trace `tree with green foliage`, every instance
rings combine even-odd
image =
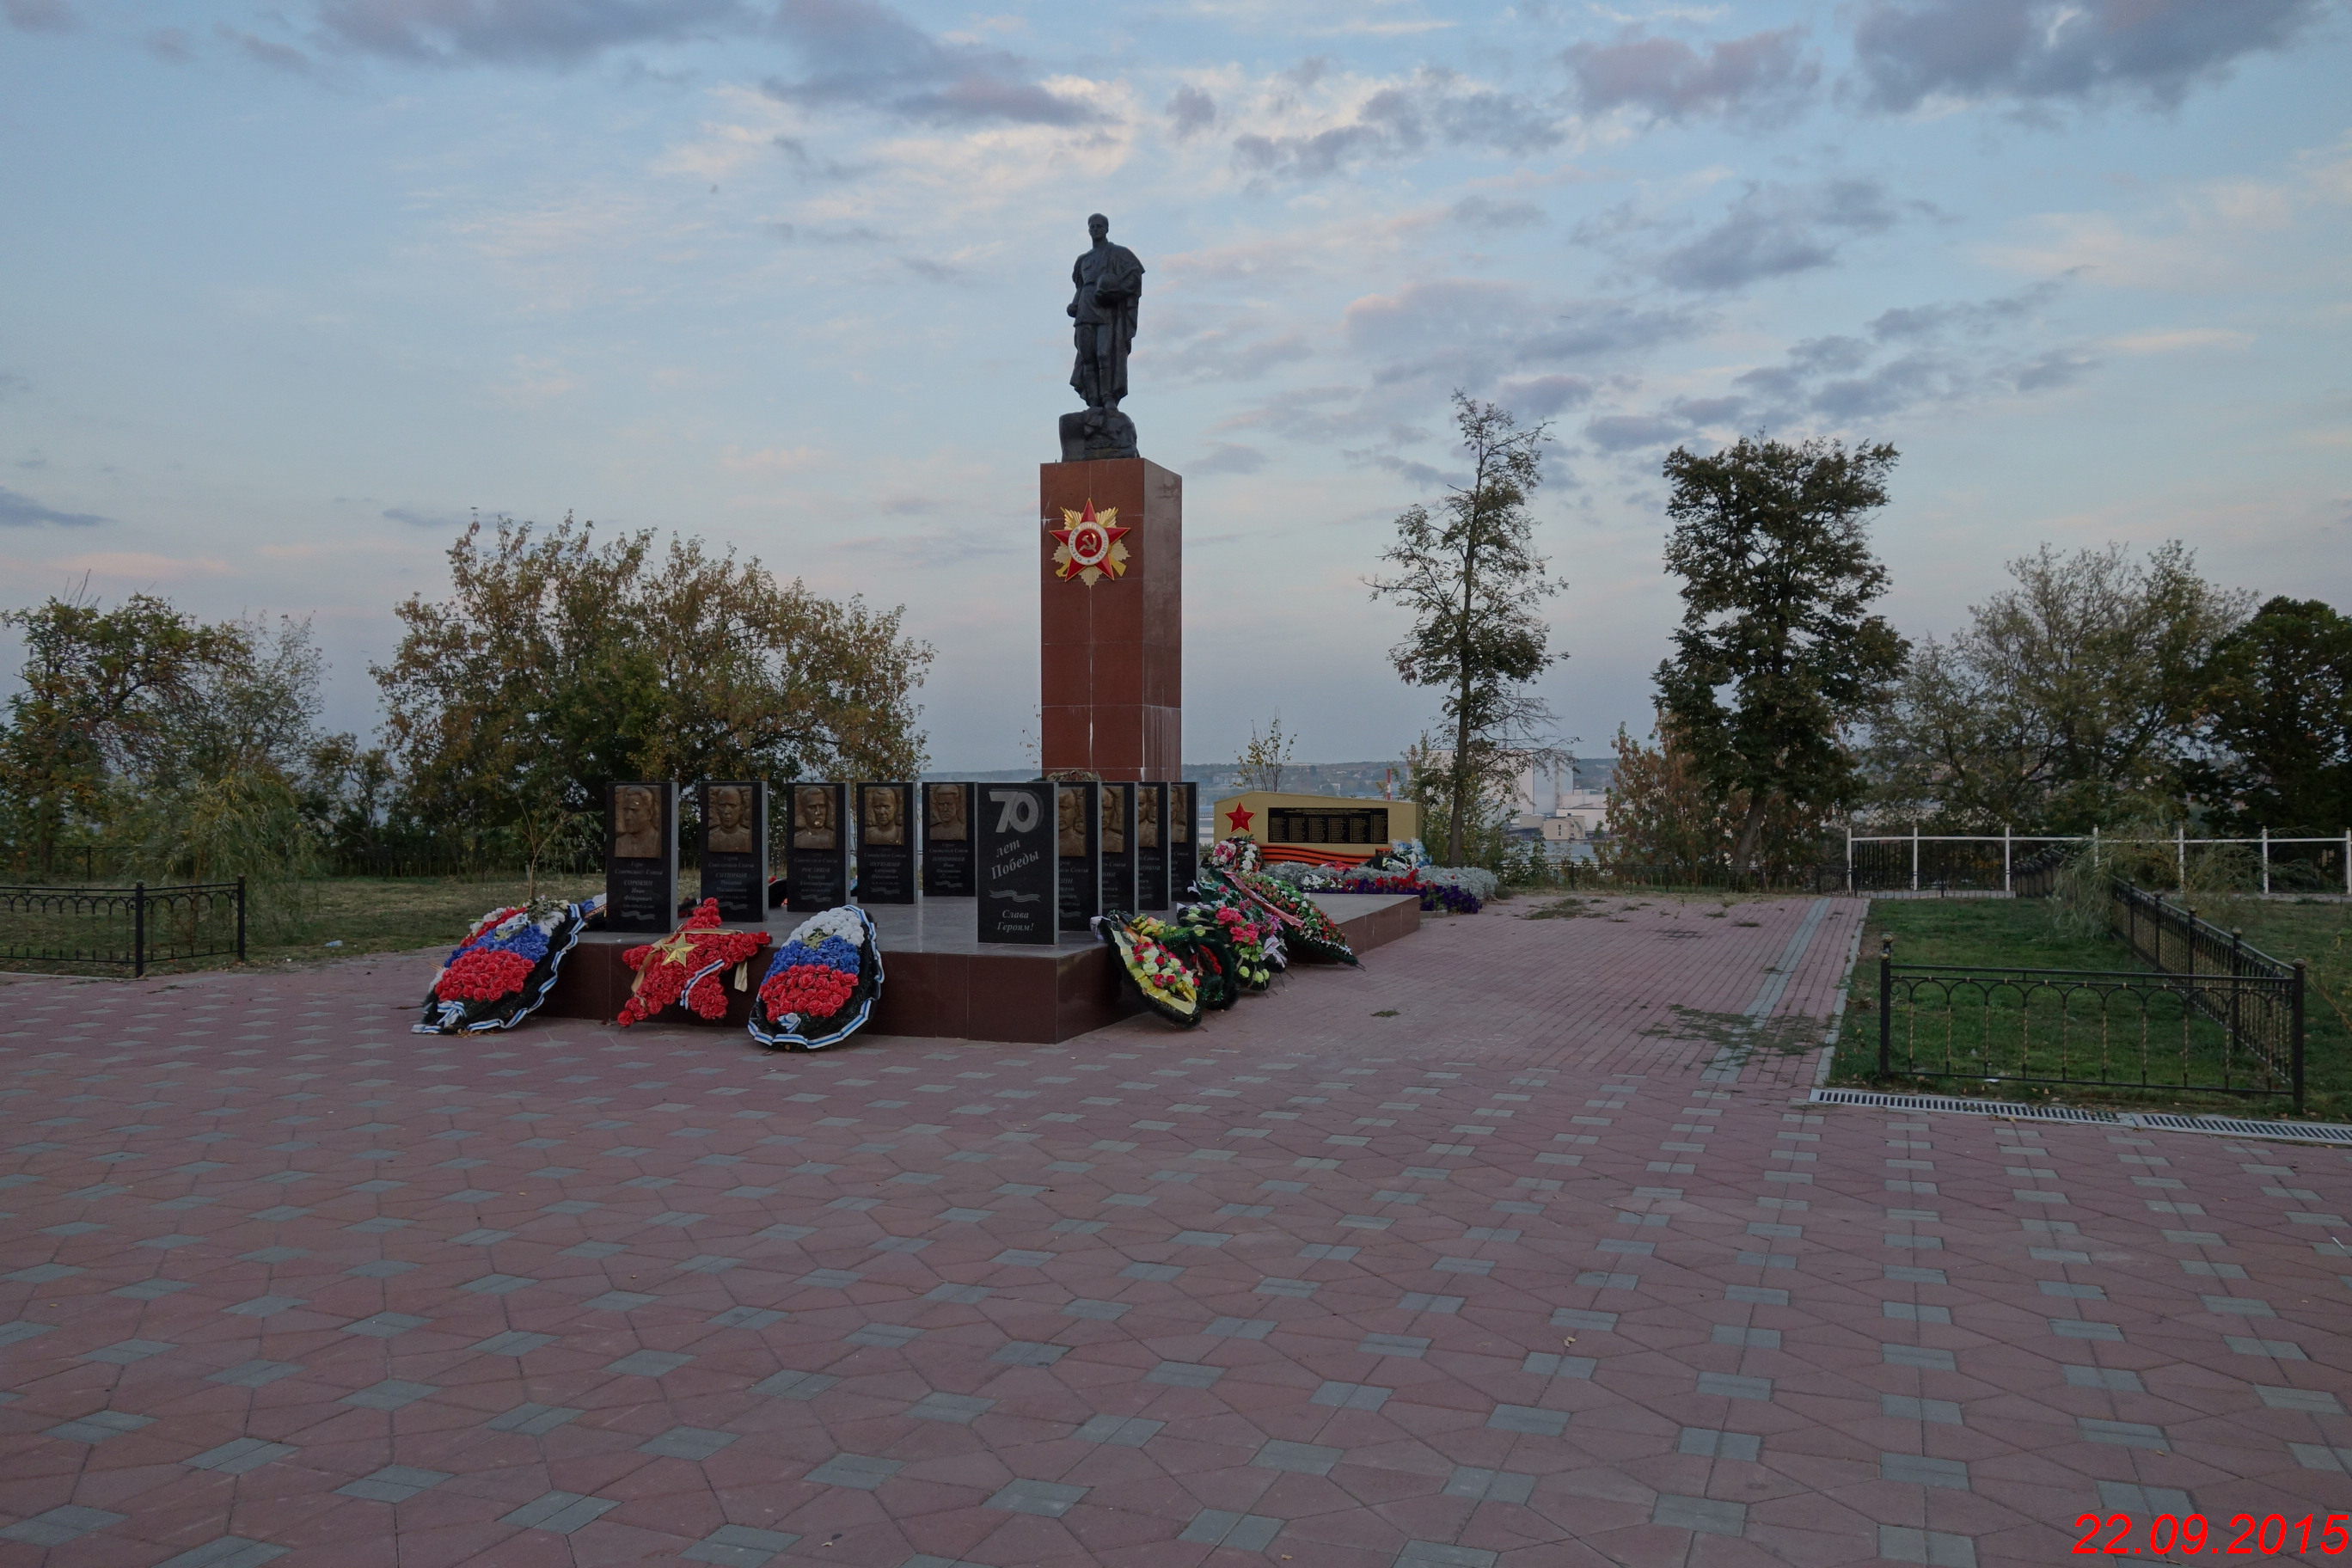
[[[54,875],[63,848],[87,850],[86,864],[104,874],[215,882],[242,877],[252,886],[256,928],[278,934],[299,925],[301,901],[290,885],[319,868],[321,841],[306,804],[316,756],[352,743],[350,736],[320,737],[315,727],[324,666],[306,622],[255,618],[205,626],[157,596],[138,595],[110,611],[76,595],[7,616],[26,640],[27,658],[0,744],[0,775],[17,854],[38,875]]]
[[[5,790],[17,849],[39,876],[53,873],[62,847],[97,842],[123,806],[116,784],[142,760],[169,754],[173,715],[193,703],[205,668],[233,656],[237,639],[231,628],[205,626],[159,596],[137,594],[111,611],[79,594],[0,614],[0,625],[18,633],[26,645],[21,689],[9,700],[5,744],[0,744],[0,786]]]
[[[748,560],[709,554],[698,540],[674,539],[659,552],[650,530],[602,541],[569,518],[551,530],[499,520],[488,532],[477,521],[450,550],[452,595],[437,603],[415,595],[396,610],[406,629],[390,662],[373,670],[385,698],[387,749],[402,779],[402,812],[461,839],[474,857],[543,858],[599,801],[606,783],[631,778],[913,777],[924,752],[912,697],[931,650],[900,634],[901,613],[827,599]]]
[[[2189,785],[2215,806],[2226,824],[2244,830],[2266,826],[2274,834],[2327,834],[2352,826],[2352,621],[2321,601],[2273,597],[2245,624],[2220,640],[2202,671],[2204,688],[2193,732],[2205,752],[2187,769]]]
[[[1719,794],[1704,781],[1691,753],[1664,715],[1659,715],[1654,746],[1635,739],[1621,724],[1613,742],[1616,763],[1608,791],[1607,836],[1598,846],[1598,858],[1605,866],[1649,873],[1671,883],[1682,874],[1730,864],[1750,809],[1746,791]],[[1795,805],[1783,797],[1768,814],[1759,841],[1756,864],[1769,877],[1783,876],[1814,865],[1826,823],[1825,809]]]
[[[1544,423],[1520,429],[1509,411],[1454,393],[1454,416],[1469,464],[1468,483],[1451,486],[1436,514],[1419,503],[1398,516],[1395,542],[1382,556],[1397,574],[1370,582],[1373,596],[1404,603],[1415,615],[1412,631],[1390,653],[1402,679],[1444,691],[1443,711],[1452,731],[1450,747],[1433,753],[1427,772],[1444,771],[1433,793],[1443,799],[1447,864],[1460,864],[1486,795],[1517,772],[1516,759],[1552,721],[1549,707],[1524,688],[1552,663],[1546,625],[1537,613],[1541,599],[1563,586],[1546,576],[1546,562],[1535,550],[1528,500],[1541,482],[1542,448],[1550,429]]]
[[[1969,626],[1948,639],[1923,641],[1874,726],[1871,755],[1883,808],[1961,831],[1998,831],[2003,823],[2043,832],[2079,833],[2136,820],[2179,820],[2194,724],[2212,680],[2206,673],[2219,646],[2245,620],[2250,596],[2217,586],[2199,574],[2193,554],[2176,540],[2136,561],[2121,542],[2062,555],[2048,546],[2007,564],[2015,585],[1969,609]]]
[[[1869,548],[1863,519],[1888,501],[1885,479],[1898,455],[1890,444],[1855,447],[1812,439],[1798,445],[1743,437],[1736,445],[1706,458],[1679,447],[1664,460],[1675,527],[1665,552],[1665,570],[1682,577],[1685,610],[1672,655],[1656,671],[1662,713],[1688,752],[1697,777],[1716,798],[1748,797],[1730,858],[1735,868],[1754,869],[1768,821],[1774,812],[1813,813],[1838,806],[1861,792],[1845,727],[1876,705],[1901,668],[1907,644],[1868,605],[1885,593],[1886,574]]]

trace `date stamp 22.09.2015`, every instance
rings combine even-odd
[[[2073,1553],[2137,1557],[2186,1556],[2202,1553],[2275,1557],[2291,1552],[2302,1560],[2341,1555],[2352,1549],[2352,1512],[2301,1515],[2238,1513],[2229,1516],[2226,1525],[2216,1525],[2201,1514],[2160,1514],[2143,1522],[2126,1514],[2084,1513],[2073,1522],[2077,1534]]]

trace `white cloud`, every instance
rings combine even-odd
[[[2341,279],[2341,254],[2303,261],[2275,239],[2307,224],[2315,215],[2352,205],[2352,161],[2340,142],[2327,152],[2299,154],[2284,177],[2207,180],[2169,193],[2159,202],[2126,215],[2106,210],[2042,214],[2026,222],[2023,237],[1984,244],[1978,253],[1990,264],[2046,278],[2079,272],[2087,281],[2111,286],[2174,292],[2252,287],[2273,289],[2325,275]]]
[[[2206,347],[2243,348],[2254,342],[2253,334],[2235,330],[2201,328],[2151,331],[2108,339],[2103,346],[2118,353],[2138,355],[2158,353]]]

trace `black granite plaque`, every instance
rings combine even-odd
[[[1168,802],[1170,786],[1164,783],[1147,782],[1135,784],[1136,806],[1135,859],[1138,908],[1144,910],[1163,910],[1171,908]]]
[[[862,783],[853,786],[857,810],[857,901],[861,904],[910,904],[915,901],[917,832],[914,821],[915,785],[910,783]]]
[[[793,911],[812,913],[848,902],[851,835],[847,816],[847,786],[842,783],[800,783],[787,785],[786,908]]]
[[[703,898],[716,898],[722,921],[761,925],[767,917],[768,785],[761,781],[704,781],[698,785],[698,807],[700,819],[700,893]]]
[[[1099,785],[1099,897],[1102,910],[1132,913],[1138,910],[1136,859],[1136,784],[1115,782]]]
[[[1192,900],[1191,887],[1199,868],[1198,784],[1194,782],[1180,782],[1170,784],[1170,835],[1171,894],[1178,902]]]
[[[1056,940],[1055,914],[1059,883],[1056,819],[1053,784],[1043,782],[975,785],[967,802],[981,875],[977,935],[980,942],[1052,945]]]
[[[677,787],[673,782],[616,782],[607,786],[605,854],[608,930],[625,932],[667,932],[676,925],[678,875],[677,834]]]
[[[972,820],[979,786],[973,784],[933,783],[921,785],[923,836],[922,883],[926,897],[965,897],[974,895]]]
[[[1100,912],[1100,784],[1091,782],[1057,784],[1056,823],[1060,929],[1066,931],[1089,931],[1091,919]]]
[[[1269,809],[1266,813],[1265,843],[1328,846],[1360,848],[1367,858],[1374,848],[1388,845],[1390,811],[1385,807],[1333,806],[1328,808],[1296,808]]]

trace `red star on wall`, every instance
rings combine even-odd
[[[1249,831],[1255,813],[1237,806],[1225,814],[1231,830],[1237,833]]]

